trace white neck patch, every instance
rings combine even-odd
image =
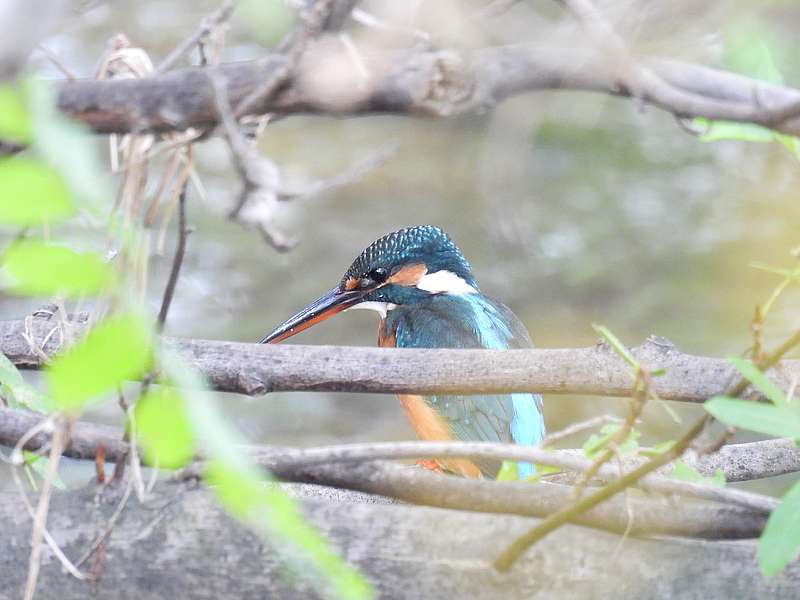
[[[366,301],[354,305],[346,309],[346,311],[357,309],[361,309],[372,310],[381,315],[381,318],[386,318],[388,311],[389,311],[397,307],[397,305],[392,303],[372,301]]]
[[[477,290],[467,283],[465,280],[454,273],[446,270],[441,270],[434,273],[428,273],[422,276],[416,284],[416,288],[432,293],[443,293],[455,295],[472,294],[477,293]]]

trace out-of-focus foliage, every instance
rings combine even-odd
[[[184,465],[192,458],[195,448],[195,438],[187,416],[187,409],[183,397],[177,390],[170,388],[163,388],[149,392],[138,399],[135,409],[136,430],[143,442],[147,461],[151,464],[157,464],[166,468],[177,468]]]
[[[149,326],[138,315],[129,312],[111,316],[90,331],[84,338],[54,359],[46,371],[54,409],[78,412],[90,401],[100,399],[101,395],[117,388],[127,381],[139,378],[152,367],[152,338]]]
[[[44,223],[54,223],[71,216],[75,211],[68,188],[60,174],[41,160],[21,156],[0,161],[0,224],[21,227],[30,227]]]
[[[170,380],[184,390],[192,408],[179,418],[187,420],[197,440],[202,440],[201,452],[208,461],[206,477],[224,506],[235,516],[265,532],[277,551],[287,555],[297,574],[322,591],[328,582],[332,585],[337,597],[358,600],[372,597],[371,586],[358,571],[352,568],[335,553],[320,534],[303,519],[295,502],[264,476],[243,449],[243,440],[224,418],[210,395],[204,392],[208,387],[201,375],[179,358],[162,349],[160,360]],[[309,575],[301,566],[304,559],[309,561],[316,572]]]
[[[179,362],[165,353],[154,353],[153,325],[134,309],[132,295],[124,293],[115,269],[96,253],[81,253],[59,244],[22,238],[6,248],[2,258],[3,290],[24,295],[57,295],[64,297],[100,296],[113,299],[117,309],[51,361],[46,370],[49,395],[45,400],[25,383],[18,370],[4,357],[0,364],[0,392],[12,405],[76,415],[90,404],[104,399],[109,392],[120,390],[124,384],[152,372],[159,357],[173,382],[196,390],[208,388],[200,377],[185,365],[169,368]],[[205,457],[211,461],[210,478],[223,504],[235,515],[266,533],[280,553],[290,547],[296,574],[304,573],[306,561],[314,566],[317,573],[309,579],[322,591],[330,584],[337,597],[358,600],[372,597],[372,589],[358,571],[347,565],[303,518],[295,503],[278,488],[268,482],[244,452],[238,434],[228,426],[208,393],[194,394],[191,412],[187,408],[184,394],[164,386],[139,398],[133,415],[149,461],[168,468],[180,467],[192,458],[201,439]],[[54,109],[53,98],[43,85],[26,83],[28,106],[19,101],[24,96],[0,87],[0,108],[8,107],[7,117],[19,126],[16,130],[0,118],[0,132],[20,135],[30,142],[36,158],[20,157],[0,162],[0,223],[29,227],[46,227],[73,214],[76,208],[85,215],[98,216],[109,209],[114,193],[98,163],[85,130],[69,122]],[[110,232],[119,239],[125,254],[150,250],[136,226],[110,220]],[[32,486],[36,486],[32,473],[46,469],[47,459],[32,455],[25,468]],[[122,261],[122,270],[131,263]]]
[[[758,552],[758,559],[759,567],[765,575],[772,576],[778,573],[797,556],[800,549],[800,481],[798,481],[784,495],[780,504],[771,514],[764,531],[759,541]]]
[[[37,390],[25,382],[22,375],[16,367],[4,354],[0,353],[0,396],[5,399],[9,406],[13,408],[24,407],[39,411],[45,411],[47,404],[45,397]]]
[[[612,423],[603,426],[600,430],[600,434],[592,434],[585,442],[582,447],[585,455],[592,459],[597,458],[600,453],[607,448],[609,443],[613,438],[621,429],[621,425]],[[633,453],[638,451],[639,447],[638,440],[640,436],[639,432],[635,430],[631,430],[622,443],[618,444],[614,451],[620,455],[624,455]]]
[[[673,475],[674,478],[694,483],[698,483],[722,487],[726,485],[726,479],[724,473],[718,468],[711,477],[704,476],[691,466],[687,465],[684,461],[679,459],[675,461]]]
[[[59,295],[67,297],[78,297],[88,295],[95,295],[111,288],[116,278],[113,268],[98,254],[93,252],[81,253],[60,245],[50,244],[37,240],[23,240],[13,244],[6,252],[2,262],[3,272],[7,279],[6,290],[12,293],[33,296],[44,296]]]
[[[22,143],[31,143],[31,118],[19,89],[9,85],[0,85],[0,138],[10,139]]]
[[[755,27],[751,24],[738,23],[727,32],[725,45],[726,51],[724,63],[731,69],[773,84],[783,84],[783,77],[776,62],[786,63],[785,48],[778,37],[769,35],[764,27]],[[711,142],[725,140],[734,140],[752,142],[768,142],[775,141],[783,145],[800,159],[800,141],[796,137],[780,133],[755,124],[724,121],[713,121],[697,117],[694,124],[704,131],[700,136],[700,141]]]
[[[737,358],[731,360],[739,371],[760,391],[768,398],[769,404],[721,396],[713,398],[704,404],[707,411],[720,421],[726,424],[777,437],[790,437],[800,444],[800,402],[789,402],[783,392],[752,364]],[[780,571],[800,553],[800,482],[797,482],[784,496],[779,506],[772,512],[759,542],[758,557],[759,566],[765,575],[772,576]]]

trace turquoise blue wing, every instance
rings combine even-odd
[[[481,295],[476,294],[461,296],[439,295],[422,305],[417,305],[411,310],[399,307],[390,312],[385,326],[393,329],[397,347],[446,348],[477,348],[504,349],[533,347],[530,337],[519,319],[505,306]],[[426,401],[449,424],[455,439],[537,445],[544,436],[541,396],[534,394],[516,394],[473,396],[426,396]],[[484,461],[477,463],[485,474],[495,476],[500,465],[495,461]],[[521,477],[532,474],[534,466],[521,462],[518,466]]]

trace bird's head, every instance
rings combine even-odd
[[[433,294],[461,294],[476,293],[478,289],[468,263],[458,248],[442,229],[434,226],[425,225],[402,229],[386,235],[369,245],[355,260],[345,273],[338,286],[287,320],[262,339],[261,343],[280,342],[342,311],[353,308],[369,308],[384,314],[398,305],[409,305],[422,300]]]

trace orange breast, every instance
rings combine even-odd
[[[443,420],[427,403],[422,396],[414,395],[397,395],[413,428],[420,439],[430,441],[446,441],[454,439],[452,432],[449,427]],[[454,459],[441,459],[434,461],[448,471],[472,478],[482,478],[482,474],[479,468],[469,460],[453,458]],[[396,347],[396,339],[393,333],[384,331],[384,322],[379,323],[379,337],[378,342],[380,347]]]
[[[439,415],[430,407],[422,396],[414,395],[397,395],[413,428],[420,439],[431,441],[446,441],[454,439],[451,430]],[[466,459],[450,458],[452,459],[437,459],[437,463],[447,470],[471,478],[482,478],[481,470],[473,463]]]

